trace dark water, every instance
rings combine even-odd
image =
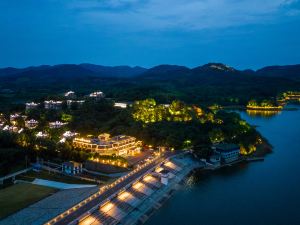
[[[285,111],[280,114],[270,117],[250,116],[243,112],[240,115],[252,125],[259,125],[258,129],[270,142],[274,147],[273,153],[269,154],[263,162],[254,162],[246,164],[242,164],[222,170],[205,173],[201,172],[191,177],[184,188],[176,193],[154,216],[149,219],[146,225],[158,225],[162,224],[183,225],[294,225],[300,225],[300,111]]]

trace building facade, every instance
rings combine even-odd
[[[51,100],[47,101],[44,101],[45,110],[46,109],[57,109],[55,110],[61,109],[62,105],[62,101],[56,101]]]
[[[114,107],[123,108],[127,108],[127,105],[129,104],[120,102],[115,102],[114,105]]]
[[[218,144],[213,147],[215,153],[220,155],[221,159],[221,162],[226,163],[230,163],[235,161],[239,159],[240,155],[240,148],[238,145],[234,144]]]
[[[30,103],[26,103],[26,110],[29,110],[37,108],[39,105],[39,103],[31,102]]]
[[[28,129],[33,129],[37,127],[38,125],[38,121],[37,121],[33,119],[29,119],[31,120],[26,120],[25,123],[25,127],[30,128]]]
[[[128,136],[124,135],[121,135],[115,136],[111,138],[109,134],[102,134],[95,138],[75,138],[73,141],[74,148],[75,147],[87,150],[92,152],[96,152],[100,154],[101,155],[114,155],[121,156],[134,155],[134,154],[139,152],[140,150],[138,146],[137,147],[138,143],[135,137]]]
[[[69,91],[67,92],[63,95],[67,98],[76,98],[76,95],[74,91]]]
[[[67,123],[64,123],[60,121],[56,121],[54,122],[49,122],[49,127],[53,129],[57,128],[61,128],[63,126],[67,125]]]
[[[104,98],[104,93],[100,91],[96,91],[96,92],[91,93],[90,92],[89,97],[97,101],[103,98]]]
[[[74,162],[75,161],[70,161],[68,162],[64,162],[62,165],[62,172],[70,175],[74,175],[78,174],[82,172],[82,167],[83,169],[82,163]]]

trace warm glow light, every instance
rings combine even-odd
[[[141,182],[138,182],[132,186],[134,187],[132,188],[137,189],[139,189],[144,186],[143,185]]]
[[[103,206],[102,206],[100,210],[104,212],[108,212],[110,210],[114,207],[114,204],[110,202],[107,203]]]
[[[158,169],[157,167],[155,171],[158,173],[162,171],[164,169],[160,167]]]
[[[97,224],[101,222],[99,221],[98,220],[98,219],[93,216],[89,216],[83,220],[79,222],[79,225],[89,225],[94,223],[95,222],[99,222]]]
[[[128,198],[133,196],[128,192],[126,191],[124,192],[122,192],[118,197],[118,199],[123,200],[127,199]]]
[[[147,182],[150,182],[155,180],[155,178],[153,176],[149,175],[146,176],[146,178],[145,176],[143,180]]]
[[[172,168],[173,169],[177,167],[173,164],[173,163],[169,161],[170,162],[165,163],[166,166]]]

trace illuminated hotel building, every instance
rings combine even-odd
[[[128,136],[124,135],[113,136],[111,139],[109,134],[102,134],[95,138],[75,138],[73,141],[74,148],[75,147],[98,153],[101,155],[111,155],[116,154],[114,155],[121,156],[132,155],[138,152],[139,152],[139,148],[137,146],[137,142],[135,137]]]

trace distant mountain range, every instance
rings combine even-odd
[[[300,64],[296,65],[280,66],[271,66],[265,67],[256,71],[252,70],[239,70],[220,63],[211,63],[190,69],[189,67],[174,65],[160,65],[147,69],[142,67],[118,66],[105,66],[85,63],[76,65],[74,64],[62,64],[51,66],[47,65],[35,66],[20,69],[11,67],[4,68],[0,69],[0,78],[7,78],[11,79],[25,77],[34,78],[53,79],[54,77],[65,78],[95,77],[118,78],[132,78],[134,77],[150,79],[162,79],[162,80],[182,78],[192,76],[201,77],[205,76],[226,74],[229,75],[254,75],[258,76],[282,78],[300,81]]]
[[[214,103],[231,104],[244,104],[252,98],[272,98],[285,91],[291,90],[300,91],[300,65],[278,66],[265,67],[256,71],[252,70],[238,70],[229,66],[219,63],[211,63],[193,68],[175,65],[159,65],[148,69],[141,67],[119,66],[110,67],[91,64],[65,64],[50,66],[45,65],[41,66],[24,68],[20,69],[16,68],[6,68],[0,69],[0,100],[5,101],[4,106],[10,103],[17,101],[41,98],[59,93],[63,93],[68,90],[73,90],[82,96],[92,91],[99,90],[104,91],[107,97],[127,101],[133,101],[138,99],[153,98],[165,103],[169,102],[173,99],[180,99],[192,103],[210,104]]]

